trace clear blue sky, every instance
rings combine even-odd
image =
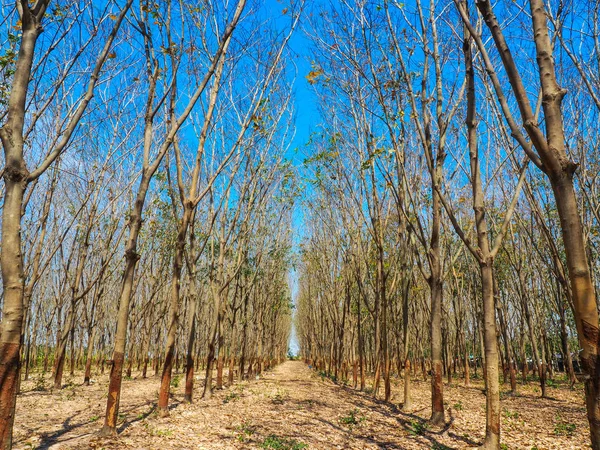
[[[294,120],[295,134],[290,146],[287,157],[301,174],[303,162],[307,151],[306,145],[312,132],[316,129],[320,119],[316,104],[316,100],[313,90],[306,80],[306,76],[311,69],[311,60],[309,51],[310,43],[303,30],[307,15],[303,14],[298,28],[290,41],[290,47],[295,56],[290,63],[296,69],[294,83],[294,102],[295,116]],[[301,202],[299,201],[293,215],[294,245],[295,252],[304,235],[304,221]],[[280,18],[282,26],[289,24],[289,16],[283,15],[282,11],[287,7],[287,1],[267,0],[265,7],[268,13]],[[292,270],[289,275],[290,288],[293,302],[295,303],[298,290],[298,281],[296,271]],[[289,347],[295,355],[299,351],[298,340],[295,328],[292,327]],[[308,0],[307,4],[312,5],[313,1]]]

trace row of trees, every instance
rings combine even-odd
[[[158,412],[167,416],[173,370],[184,368],[186,374],[185,399],[192,402],[195,369],[205,369],[203,396],[211,396],[215,368],[217,387],[222,387],[225,367],[230,381],[258,373],[285,357],[292,315],[287,279],[291,258],[291,214],[297,191],[295,176],[285,156],[292,134],[291,73],[285,61],[289,56],[288,42],[298,23],[301,4],[293,4],[275,16],[266,14],[264,6],[243,0],[197,4],[188,2],[108,1],[20,1],[2,6],[3,54],[0,59],[0,136],[3,148],[2,273],[2,316],[0,339],[0,448],[11,449],[16,397],[21,379],[35,370],[52,371],[56,390],[61,388],[64,372],[84,369],[84,383],[89,384],[94,364],[100,372],[110,363],[110,380],[102,435],[116,434],[122,378],[137,367],[145,378],[149,368],[161,377]]]
[[[379,2],[352,2],[326,6],[311,22],[314,63],[308,81],[314,85],[323,118],[322,128],[312,139],[313,152],[305,162],[313,187],[309,200],[310,224],[302,251],[297,322],[303,357],[338,378],[348,378],[351,369],[354,385],[364,389],[366,373],[372,374],[374,396],[383,388],[383,399],[390,400],[392,371],[404,376],[404,408],[410,410],[410,371],[431,373],[432,424],[445,423],[443,377],[461,373],[468,385],[471,371],[482,367],[486,388],[486,428],[484,448],[500,448],[500,371],[516,392],[519,369],[525,379],[531,367],[539,377],[542,396],[546,395],[546,378],[561,369],[573,384],[578,370],[583,376],[592,448],[600,448],[600,373],[598,367],[598,212],[597,182],[598,56],[598,4],[588,9],[574,3],[531,1],[490,3],[486,1],[418,1],[410,5],[392,0]]]

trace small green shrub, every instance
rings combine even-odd
[[[262,443],[260,447],[263,449],[282,450],[300,450],[304,449],[308,447],[308,445],[294,439],[284,438],[279,437],[275,435],[268,435]]]
[[[237,439],[238,441],[242,442],[246,442],[250,436],[251,437],[255,432],[255,427],[246,422],[243,422],[238,428],[237,426],[237,431],[241,434],[238,434]]]
[[[225,404],[228,403],[232,401],[238,400],[240,397],[241,396],[237,393],[235,392],[231,392],[227,394],[223,400],[224,405]]]
[[[164,429],[156,429],[153,434],[156,436],[161,437],[169,437],[173,435],[173,431],[172,430]]]
[[[335,384],[338,381],[336,376],[325,371],[322,370],[318,372],[318,374],[321,378],[322,382],[323,381],[326,379],[328,379],[334,382]]]
[[[283,404],[284,402],[284,396],[280,393],[278,392],[273,396],[271,400],[273,404]]]
[[[554,429],[554,433],[555,435],[559,435],[572,436],[574,433],[576,429],[576,424],[570,423],[564,421],[559,419],[559,420],[556,424]]]
[[[175,375],[171,380],[170,385],[173,388],[178,388],[180,383],[180,377],[179,375]]]
[[[421,421],[415,420],[411,422],[410,421],[409,430],[410,434],[415,436],[419,436],[424,434],[427,430],[428,426],[427,423]]]
[[[463,406],[461,401],[458,402],[454,404],[454,409],[458,411],[459,411],[463,410]]]
[[[365,418],[363,417],[357,417],[358,413],[359,413],[358,409],[354,409],[350,411],[349,411],[347,415],[346,416],[342,416],[339,420],[339,422],[345,425],[349,425],[350,426],[355,425],[365,420]]]
[[[272,403],[275,404],[283,404],[288,397],[289,397],[289,392],[285,389],[277,388],[277,390],[273,393],[269,394],[269,398],[270,398]]]

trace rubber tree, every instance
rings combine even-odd
[[[502,86],[481,36],[471,23],[464,7],[458,8],[461,16],[476,43],[491,79],[503,115],[514,137],[529,157],[550,181],[558,212],[565,251],[569,279],[572,291],[573,307],[579,343],[582,350],[580,358],[585,376],[585,396],[592,448],[596,450],[600,449],[600,342],[599,319],[595,291],[587,256],[585,239],[577,199],[574,178],[578,165],[567,154],[564,128],[565,124],[561,107],[562,101],[567,92],[558,84],[553,53],[553,43],[549,35],[547,14],[543,0],[530,0],[531,28],[542,99],[541,104],[545,126],[543,130],[536,119],[521,74],[490,2],[485,0],[477,0],[476,5],[493,39],[518,107],[527,140],[512,115]]]
[[[0,127],[0,133],[5,159],[5,167],[3,173],[5,188],[2,222],[2,253],[0,259],[4,292],[4,299],[0,338],[0,449],[12,448],[12,437],[19,370],[19,360],[24,311],[23,307],[25,274],[23,268],[21,233],[21,222],[24,194],[29,184],[42,175],[66,149],[88,105],[91,101],[103,67],[108,58],[113,42],[133,0],[129,0],[121,10],[93,66],[85,92],[63,130],[61,138],[36,168],[29,171],[24,156],[25,143],[24,134],[28,94],[37,41],[43,30],[43,22],[50,0],[39,0],[34,3],[22,0],[15,3],[19,14],[21,35],[15,70],[12,81],[5,123]]]
[[[239,22],[245,5],[245,0],[240,0],[230,21],[221,35],[216,49],[205,72],[182,112],[172,120],[155,155],[151,158],[151,151],[154,146],[154,120],[165,99],[164,95],[158,99],[156,90],[161,71],[151,45],[147,27],[141,30],[145,40],[148,88],[145,116],[142,167],[140,181],[134,204],[129,216],[129,231],[125,248],[125,265],[122,278],[117,316],[117,324],[108,392],[105,420],[100,434],[104,436],[114,436],[116,432],[128,325],[129,309],[134,284],[136,267],[140,256],[137,252],[138,240],[143,222],[142,217],[150,183],[171,146],[181,126],[185,123],[215,72],[222,55],[226,43]],[[175,86],[177,67],[172,67],[172,81],[167,90],[174,90]],[[141,6],[140,16],[147,18],[144,23],[148,23],[149,11]]]

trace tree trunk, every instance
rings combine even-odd
[[[197,291],[195,284],[195,275],[193,272],[190,276],[190,288],[191,288],[189,304],[189,315],[188,334],[186,354],[186,380],[184,401],[191,404],[193,397],[194,371],[194,358],[193,356],[196,331],[196,317]]]
[[[435,188],[441,181],[441,169],[436,168],[436,172],[433,183],[432,189],[433,193],[433,220],[430,250],[431,257],[430,261],[431,275],[429,282],[431,297],[431,321],[430,325],[431,343],[431,356],[432,362],[431,375],[432,413],[430,421],[435,425],[443,425],[445,422],[444,407],[443,384],[442,341],[442,300],[443,290],[442,271],[439,241],[441,206],[439,195]],[[438,160],[438,168],[440,163]]]
[[[5,189],[2,216],[1,254],[0,259],[4,297],[3,302],[2,321],[0,325],[0,449],[10,449],[12,445],[12,430],[14,421],[17,389],[19,374],[21,337],[24,317],[24,275],[21,245],[21,210],[29,173],[23,158],[23,134],[25,106],[36,42],[42,29],[38,20],[25,4],[22,19],[22,36],[9,101],[6,124],[0,130],[0,136],[5,156],[4,179]]]
[[[179,318],[179,307],[181,276],[187,233],[192,213],[192,206],[191,202],[186,202],[182,219],[179,225],[173,265],[173,272],[171,280],[170,307],[169,321],[165,357],[162,374],[160,392],[159,390],[158,410],[160,418],[168,416],[168,406],[173,365],[173,360],[175,353],[175,343],[177,334]]]
[[[563,118],[561,104],[566,91],[558,85],[553,54],[553,45],[549,35],[546,10],[543,0],[529,0],[537,63],[543,100],[542,105],[545,123],[545,136],[540,128],[533,112],[519,73],[490,2],[481,0],[476,3],[490,31],[500,54],[520,110],[524,126],[539,157],[539,164],[547,175],[552,187],[560,221],[569,277],[572,290],[574,313],[579,342],[582,349],[580,358],[585,377],[586,406],[592,449],[600,450],[600,337],[598,307],[587,257],[585,240],[575,192],[573,177],[577,164],[570,160],[566,151]],[[531,148],[527,142],[522,146],[532,157]]]
[[[90,383],[91,374],[91,370],[93,355],[94,344],[95,340],[96,332],[97,327],[93,327],[91,333],[88,344],[86,359],[85,370],[84,381],[84,385],[88,386]]]
[[[123,370],[124,358],[127,335],[129,311],[129,307],[132,294],[136,266],[140,256],[137,253],[137,242],[142,223],[142,213],[151,177],[148,172],[144,172],[129,222],[130,230],[125,253],[125,260],[126,264],[122,282],[117,317],[117,327],[115,337],[115,343],[111,365],[106,412],[104,424],[99,434],[103,436],[115,436],[118,416]]]
[[[495,309],[494,302],[492,265],[491,261],[486,264],[481,264],[482,289],[483,301],[484,335],[485,357],[486,413],[486,436],[484,446],[487,449],[498,449],[500,446],[500,406],[499,383],[499,374],[498,369],[499,361],[497,345]]]
[[[75,303],[72,300],[67,316],[61,336],[58,342],[56,353],[54,384],[54,389],[60,390],[62,386],[62,380],[66,356],[66,352],[68,340],[71,335],[71,331],[73,327]]]

